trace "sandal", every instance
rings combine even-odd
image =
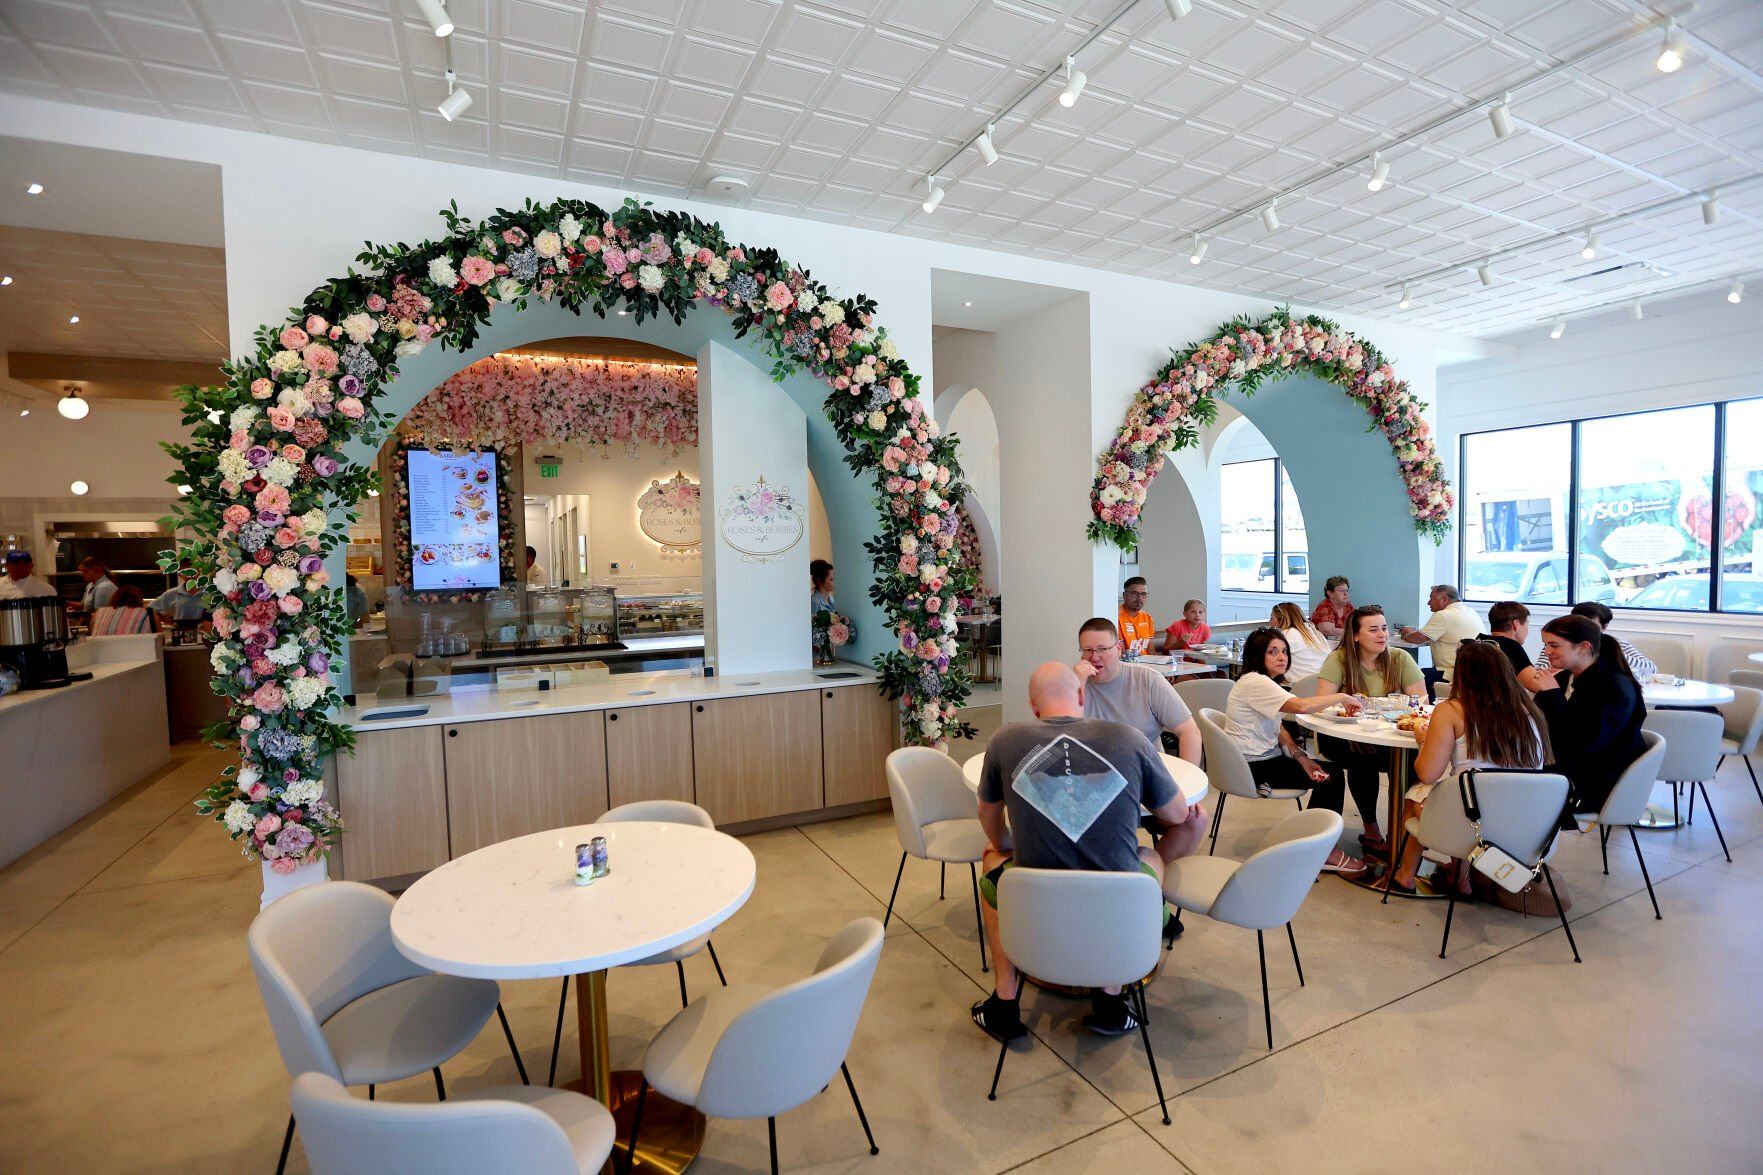
[[[1350,880],[1360,877],[1371,868],[1369,863],[1336,850],[1320,869],[1321,873],[1336,873]],[[1339,862],[1332,859],[1337,852],[1340,857]]]
[[[1358,842],[1367,855],[1387,856],[1390,851],[1390,845],[1387,839],[1380,835],[1374,838],[1366,834],[1361,834],[1358,838]]]
[[[1388,892],[1399,895],[1410,896],[1414,896],[1417,892],[1416,886],[1404,885],[1395,881],[1392,875],[1388,880]]]

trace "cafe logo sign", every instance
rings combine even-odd
[[[686,477],[682,470],[665,482],[654,480],[638,499],[639,527],[646,536],[660,545],[665,553],[681,554],[696,550],[701,544],[700,486]]]
[[[752,486],[734,486],[719,509],[720,527],[722,539],[748,562],[771,562],[792,549],[801,541],[806,529],[802,507],[788,486],[773,486],[761,476]]]

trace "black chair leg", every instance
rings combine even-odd
[[[1398,838],[1393,850],[1392,856],[1386,866],[1386,878],[1383,890],[1382,904],[1387,904],[1393,883],[1393,877],[1402,858],[1408,834],[1405,823],[1398,834]]]
[[[1608,827],[1600,825],[1600,837],[1603,868],[1603,873],[1607,876],[1609,872],[1608,865],[1608,854],[1607,847],[1609,832]]]
[[[997,1101],[996,1092],[1005,1058],[1008,1051],[1008,1042],[1001,1043],[1000,1050],[994,1073],[993,1081],[988,1096],[988,1100]]]
[[[1675,825],[1683,822],[1681,815],[1679,800],[1681,789],[1681,785],[1676,782],[1672,783],[1673,791],[1672,795],[1673,801],[1673,821]]]
[[[502,1005],[498,1002],[497,1013],[511,1052],[516,1064],[523,1085],[530,1084],[519,1049],[512,1034],[511,1028]]]
[[[676,960],[676,967],[680,991],[680,996],[683,1009],[689,1006],[689,1000],[683,966],[683,961]]]
[[[1439,957],[1443,960],[1446,956],[1446,951],[1453,918],[1456,899],[1456,888],[1454,884],[1450,889],[1448,896],[1447,916],[1444,928]]]
[[[290,1115],[281,1148],[277,1169],[277,1175],[283,1175],[290,1149],[295,1127],[295,1119]]]
[[[1295,940],[1295,934],[1291,924],[1288,920],[1286,926],[1299,982],[1301,987],[1306,986],[1302,970],[1301,962]]]
[[[903,851],[901,857],[895,880],[884,917],[884,930],[891,916],[892,908],[896,898],[908,854]]]
[[[846,1063],[841,1061],[841,1071],[870,1147],[869,1153],[873,1156],[879,1153],[879,1149],[875,1141]]]
[[[1222,813],[1228,797],[1221,792],[1218,797],[1218,802],[1213,814],[1213,823],[1209,851],[1209,855],[1214,855],[1217,841],[1222,821]]]
[[[1143,984],[1141,983],[1130,990],[1129,998],[1136,998],[1136,1007],[1142,1039],[1158,1096],[1164,1126],[1171,1123],[1155,1057],[1148,1031],[1148,1012]]]
[[[632,1130],[626,1156],[625,1167],[627,1174],[634,1168],[635,1149],[640,1129],[648,1085],[644,1080],[640,1085],[638,1096],[632,1122]]]
[[[770,1167],[771,1175],[778,1175],[779,1168],[775,1124],[775,1117],[769,1117],[768,1122],[768,1134],[770,1149]]]
[[[1692,781],[1689,786],[1689,802],[1686,823],[1693,826],[1696,802],[1696,796],[1697,784]]]
[[[980,897],[977,885],[977,866],[970,861],[970,879],[972,887],[982,966],[982,973],[988,973],[989,969],[986,951],[986,934],[980,902]]]
[[[446,1101],[446,1094],[440,1067],[436,1066],[433,1070],[439,1101]]]
[[[720,984],[726,988],[727,982],[713,943],[707,940],[706,943],[706,948],[711,958],[717,974]]]
[[[940,862],[939,879],[939,901],[946,900],[946,862]]]
[[[1695,790],[1700,788],[1706,810],[1711,822],[1716,830],[1725,858],[1729,864],[1732,860],[1709,795],[1704,782],[1696,782],[1691,785],[1692,807]]]
[[[1656,920],[1662,919],[1656,897],[1634,828],[1630,826],[1628,830],[1642,872],[1655,913]]]
[[[1565,911],[1561,906],[1559,896],[1552,878],[1552,873],[1547,864],[1543,862],[1542,871],[1549,888],[1552,897],[1556,902],[1561,923],[1573,953],[1574,961],[1578,963],[1582,962],[1567,919],[1565,915]]]
[[[370,1083],[368,1087],[368,1098],[371,1102],[375,1100],[376,1086]]]
[[[553,1048],[547,1085],[555,1087],[556,1070],[569,987],[570,977],[565,975],[563,981],[554,1033]]]
[[[1759,784],[1758,778],[1754,768],[1748,755],[1743,757],[1760,802],[1763,802],[1763,785]]]
[[[1257,941],[1264,1005],[1264,1016],[1269,1051],[1273,1048],[1270,1001],[1265,958],[1264,936],[1262,931],[1257,930]]]

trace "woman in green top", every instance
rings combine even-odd
[[[1406,651],[1389,647],[1389,626],[1381,607],[1373,605],[1356,608],[1346,620],[1342,645],[1326,658],[1318,674],[1317,693],[1341,692],[1366,697],[1382,697],[1391,692],[1423,696],[1424,678],[1416,662]],[[1388,856],[1390,845],[1378,825],[1377,810],[1381,772],[1387,760],[1387,750],[1321,734],[1318,744],[1327,759],[1345,770],[1349,789],[1365,826],[1359,840],[1367,855]]]

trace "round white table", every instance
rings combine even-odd
[[[1391,752],[1388,769],[1390,784],[1383,826],[1392,857],[1402,826],[1402,804],[1405,793],[1412,782],[1413,762],[1419,745],[1413,733],[1399,730],[1388,720],[1362,724],[1359,720],[1334,718],[1319,714],[1300,714],[1295,720],[1308,730],[1358,744],[1386,748]],[[1413,895],[1392,891],[1398,896],[1431,899],[1445,898],[1447,894],[1431,885],[1432,864],[1423,858]],[[1372,867],[1349,881],[1363,887],[1381,890],[1385,871],[1395,864],[1367,860]]]
[[[1643,699],[1650,708],[1705,708],[1714,707],[1733,701],[1736,696],[1735,691],[1729,686],[1683,678],[1681,685],[1656,684],[1643,681],[1641,687]]]
[[[1209,782],[1201,768],[1177,756],[1161,753],[1162,760],[1180,791],[1189,804],[1197,803],[1209,793]],[[963,765],[963,776],[969,788],[977,793],[983,768],[984,753],[970,757]]]
[[[614,823],[563,828],[503,841],[448,862],[416,881],[397,901],[389,924],[395,943],[404,955],[438,972],[474,978],[527,979],[576,976],[583,1091],[628,1119],[643,1078],[640,1072],[613,1074],[609,1064],[605,970],[644,959],[708,933],[740,909],[754,890],[757,869],[749,848],[731,836],[695,826],[655,823]],[[704,1119],[696,1111],[650,1094],[644,1108],[644,1138],[636,1157],[637,1168],[678,1172],[688,1165],[702,1143]],[[575,885],[575,846],[606,837],[610,872],[590,885]],[[620,1118],[621,1136],[631,1124]]]

